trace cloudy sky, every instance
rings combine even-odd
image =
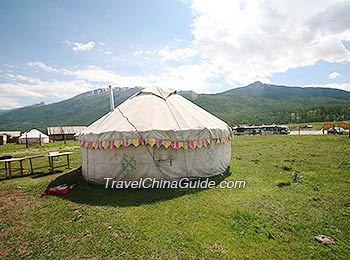
[[[267,83],[289,85],[329,87],[350,90],[350,1],[325,0],[272,0],[268,1],[248,0],[192,0],[64,1],[12,1],[1,0],[0,5],[0,108],[8,109],[40,102],[55,102],[95,88],[106,87],[110,84],[117,87],[125,87],[157,85],[182,90],[193,90],[200,93],[215,93],[254,82],[258,80]]]

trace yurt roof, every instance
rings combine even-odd
[[[178,94],[175,90],[164,89],[157,87],[150,87],[142,90],[115,108],[113,112],[108,113],[93,123],[86,129],[82,131],[79,139],[82,141],[92,141],[90,142],[130,139],[135,139],[158,138],[163,140],[180,141],[200,140],[205,138],[216,139],[230,136],[229,126],[223,121]]]
[[[20,138],[39,138],[40,135],[42,139],[43,138],[47,138],[48,136],[36,129],[33,129],[28,132],[23,134],[22,135]]]

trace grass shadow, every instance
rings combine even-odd
[[[11,178],[10,178],[6,176],[5,177],[5,172],[0,178],[0,182],[6,181],[8,180],[12,180],[14,179],[28,177],[29,175],[27,174],[22,175],[24,176],[19,175],[15,174],[17,175],[12,175]]]
[[[72,171],[58,177],[47,186],[47,188],[51,188],[63,184],[71,185],[76,184],[69,194],[60,197],[63,199],[71,201],[75,203],[97,206],[105,206],[120,207],[137,206],[147,204],[151,204],[156,202],[170,200],[179,197],[200,192],[207,189],[195,188],[161,189],[134,189],[130,188],[120,189],[113,189],[89,183],[84,179],[81,173],[81,168]],[[216,185],[217,185],[231,174],[229,167],[223,174],[208,178],[210,180],[214,180]]]
[[[33,179],[39,178],[55,174],[63,172],[60,170],[56,170],[54,171],[40,171],[32,173],[25,172],[23,175],[20,175],[16,173],[16,175],[12,175],[11,178],[5,176],[5,173],[0,176],[0,182],[8,180],[17,179],[28,177],[32,178]]]

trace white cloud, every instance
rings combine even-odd
[[[186,47],[188,48],[170,49],[169,47],[165,47],[165,48],[161,50],[158,52],[161,58],[161,62],[172,61],[188,61],[196,55],[198,54],[198,50],[195,50],[197,49]]]
[[[329,34],[341,34],[349,30],[350,22],[349,9],[350,11],[350,2],[332,1],[337,4],[331,5],[327,8],[319,12],[315,15],[311,17],[306,21],[309,27],[314,33],[319,34],[325,35]]]
[[[132,55],[136,57],[138,56],[142,56],[142,58],[147,59],[149,59],[151,55],[152,56],[157,55],[159,51],[157,50],[138,50],[134,51]]]
[[[72,47],[72,50],[76,52],[84,51],[88,51],[92,49],[97,44],[93,41],[90,41],[86,43],[72,42],[66,40],[64,41],[68,46]],[[101,45],[101,43],[98,44]]]
[[[104,54],[107,55],[112,55],[114,53],[111,51],[104,51]]]
[[[121,77],[118,75],[110,71],[105,70],[98,67],[94,66],[91,65],[86,68],[73,71],[70,71],[71,75],[75,76],[79,79],[86,80],[92,82],[110,83],[114,84],[120,81]]]
[[[226,76],[226,81],[230,84],[237,82],[244,84],[250,83],[258,78],[267,80],[273,73],[284,72],[291,68],[310,66],[321,60],[332,62],[350,62],[350,54],[341,41],[350,40],[350,16],[346,15],[350,12],[350,2],[328,1],[306,1],[262,1],[256,0],[242,1],[223,0],[219,3],[215,1],[203,0],[193,0],[191,6],[197,15],[192,24],[193,44],[197,47],[201,57],[215,66],[222,69]]]
[[[17,75],[14,75],[14,80],[22,82],[25,82],[31,84],[40,84],[41,82],[41,80],[37,78],[33,77],[31,77],[19,74],[15,74]]]
[[[210,82],[214,78],[219,76],[222,72],[212,65],[205,63],[198,64],[188,64],[177,67],[166,67],[158,74],[149,74],[137,76],[126,76],[94,66],[90,66],[86,68],[73,71],[69,71],[69,75],[73,75],[77,77],[78,80],[83,80],[94,84],[98,83],[106,86],[110,84],[114,86],[130,87],[141,86],[145,87],[150,86],[159,86],[171,88],[179,90],[193,90],[199,92],[210,92],[212,86]]]
[[[143,54],[145,52],[141,50],[138,50],[133,52],[133,56],[138,56]]]
[[[12,96],[16,97],[23,96],[43,98],[48,97],[54,97],[65,98],[73,96],[89,90],[95,86],[83,80],[61,81],[52,80],[50,81],[43,81],[39,79],[18,75],[19,81],[14,82],[10,83],[0,83],[0,96]]]
[[[32,98],[38,100],[45,101],[49,98],[56,101],[62,100],[90,90],[97,87],[101,86],[97,84],[92,84],[84,80],[77,79],[69,81],[60,81],[54,80],[46,81],[33,77],[18,74],[16,75],[7,75],[11,82],[5,83],[0,83],[0,99],[2,108],[12,108],[17,107],[21,105],[29,105],[20,100],[25,99]]]
[[[68,69],[64,68],[63,67],[62,72],[63,74],[67,76],[73,75],[73,72]]]
[[[73,43],[74,47],[72,49],[75,51],[86,51],[90,50],[95,46],[95,42],[91,41],[85,44],[81,43],[76,43],[78,42]]]
[[[329,74],[329,78],[333,79],[337,79],[336,78],[341,76],[342,75],[337,72],[333,72]]]
[[[199,64],[190,64],[182,65],[178,67],[165,67],[164,70],[159,77],[158,85],[167,87],[179,90],[192,90],[196,92],[202,93],[206,93],[211,92],[212,85],[212,81],[222,73],[216,67],[204,62]]]
[[[17,98],[10,97],[0,96],[0,109],[11,109],[22,106],[21,105]]]
[[[30,62],[29,61],[28,66],[32,67],[36,67],[46,71],[49,72],[57,72],[57,69],[54,68],[47,65],[42,62],[38,61],[34,62]]]

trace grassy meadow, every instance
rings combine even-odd
[[[43,154],[49,151],[73,151],[71,162],[73,169],[63,169],[62,173],[48,174],[46,170],[42,173],[17,177],[5,180],[3,171],[0,176],[0,258],[5,259],[208,259],[348,259],[350,252],[350,139],[346,136],[323,135],[319,136],[238,136],[232,142],[231,174],[225,180],[246,180],[246,189],[219,189],[201,190],[197,189],[159,190],[112,190],[87,184],[79,175],[80,151],[75,141],[70,141],[65,145],[60,142],[26,149],[21,145],[0,146],[0,156],[7,155],[18,157],[26,155]],[[48,186],[53,186],[60,183],[78,183],[67,196],[51,196],[44,198],[39,197]],[[322,245],[313,238],[321,234],[332,237],[337,243],[333,245]],[[46,158],[38,159],[38,165],[46,165]]]

